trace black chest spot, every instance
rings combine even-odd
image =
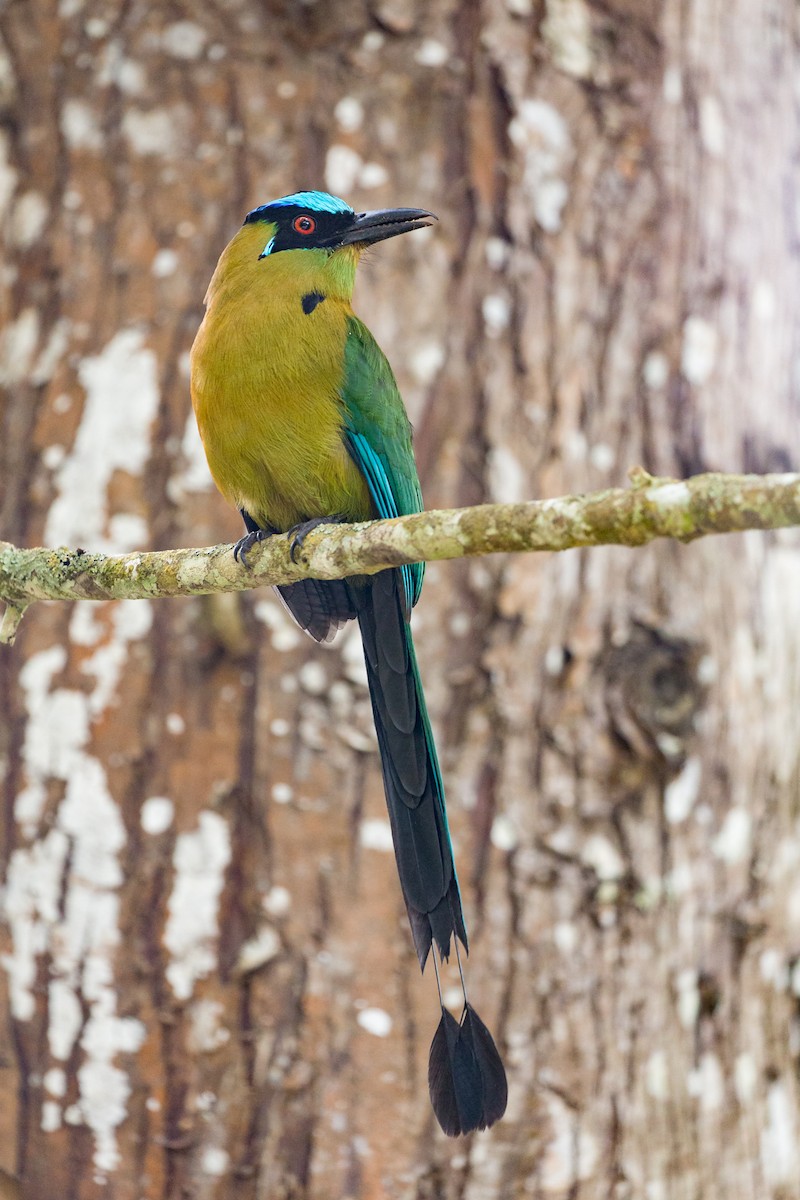
[[[311,314],[318,305],[326,299],[324,295],[316,291],[313,291],[303,296],[301,302],[303,312],[307,315]]]

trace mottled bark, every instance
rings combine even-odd
[[[511,1087],[508,1117],[489,1133],[455,1144],[439,1136],[428,1105],[424,1061],[436,1019],[432,979],[419,977],[395,877],[359,648],[352,629],[327,649],[305,642],[269,594],[33,606],[0,664],[4,876],[0,1018],[0,1167],[23,1178],[26,1198],[508,1197],[789,1199],[800,1177],[798,1096],[800,679],[796,532],[474,560],[431,566],[414,627],[442,758],[471,936],[470,991],[506,1050]],[[798,469],[798,25],[792,1],[400,0],[273,3],[14,0],[0,7],[0,203],[4,248],[0,298],[0,538],[19,546],[68,545],[106,554],[232,541],[240,525],[210,488],[190,418],[185,361],[215,258],[250,206],[302,186],[326,186],[361,207],[415,203],[440,214],[436,229],[376,249],[361,272],[356,303],[390,357],[414,421],[426,503],[441,508],[583,493],[618,485],[631,463],[660,476]]]

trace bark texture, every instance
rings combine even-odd
[[[506,1051],[511,1085],[509,1115],[491,1133],[453,1144],[439,1135],[428,1106],[424,1061],[436,1021],[432,979],[419,977],[396,881],[356,631],[323,650],[303,641],[270,594],[34,606],[0,660],[4,873],[0,1015],[0,1168],[22,1179],[25,1198],[256,1200],[279,1197],[790,1200],[800,1179],[800,822],[800,649],[797,630],[800,555],[796,532],[456,562],[431,568],[414,628],[440,746],[471,936],[470,992]],[[423,485],[430,508],[526,500],[617,486],[634,463],[659,476],[798,469],[798,19],[793,0],[483,0],[170,3],[12,0],[0,6],[0,203],[2,207],[0,537],[19,546],[68,545],[111,554],[233,540],[239,523],[210,489],[189,415],[186,358],[215,259],[249,207],[300,187],[324,186],[364,208],[413,203],[440,213],[436,230],[378,248],[362,270],[356,304],[391,358],[415,424]]]

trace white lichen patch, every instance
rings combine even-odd
[[[669,1076],[667,1055],[663,1049],[657,1049],[650,1054],[645,1065],[645,1085],[647,1093],[655,1099],[662,1100],[669,1099]]]
[[[67,352],[72,324],[68,318],[59,318],[52,327],[47,337],[45,344],[36,358],[30,372],[30,379],[32,383],[38,386],[47,382],[53,377],[57,367]]]
[[[61,1106],[58,1102],[51,1100],[45,1100],[42,1105],[41,1124],[41,1128],[43,1132],[54,1132],[61,1128],[62,1120]]]
[[[717,359],[718,339],[717,331],[710,322],[700,316],[690,316],[684,322],[682,334],[681,357],[681,369],[684,376],[690,383],[698,386],[706,382],[712,374]]]
[[[48,990],[48,1006],[49,1014],[48,1043],[51,1055],[57,1060],[64,1061],[69,1058],[83,1022],[82,1007],[74,986],[64,978],[54,978],[50,983]]]
[[[591,446],[589,450],[589,460],[592,466],[596,469],[603,472],[607,472],[616,464],[616,455],[614,450],[608,443],[600,442]]]
[[[179,59],[190,60],[199,58],[203,51],[207,40],[207,32],[198,24],[190,20],[181,20],[168,25],[161,34],[161,45],[164,52],[171,56]]]
[[[758,1081],[758,1070],[753,1056],[746,1051],[737,1056],[734,1066],[734,1087],[739,1102],[743,1105],[750,1104],[755,1094]]]
[[[519,844],[519,832],[515,823],[507,814],[502,813],[495,816],[491,826],[490,837],[491,844],[496,848],[504,852],[509,852],[515,849]]]
[[[427,340],[420,344],[411,351],[408,362],[411,371],[416,381],[423,386],[429,386],[437,376],[443,365],[446,357],[444,348],[439,341]]]
[[[794,545],[774,545],[766,557],[759,581],[759,589],[762,599],[763,657],[759,656],[758,672],[770,717],[764,728],[764,738],[768,749],[771,768],[779,782],[791,788],[800,763],[800,714],[796,705],[785,703],[783,698],[795,693],[800,679],[800,648],[794,635],[796,620],[795,598],[800,587],[800,558]]]
[[[497,338],[509,327],[511,316],[511,304],[508,294],[504,292],[489,293],[483,298],[481,306],[485,330],[488,338]]]
[[[41,456],[41,463],[49,470],[56,470],[61,464],[66,456],[66,450],[64,446],[56,443],[52,443],[43,449]]]
[[[58,923],[62,876],[68,850],[67,839],[60,830],[52,829],[47,836],[29,848],[16,848],[11,855],[5,881],[4,908],[5,920],[11,933],[11,949],[0,961],[7,974],[11,1013],[18,1021],[29,1021],[36,1011],[33,989],[37,973],[37,958],[46,951],[51,929]]]
[[[681,771],[667,786],[664,793],[664,810],[667,821],[674,824],[684,821],[689,815],[699,795],[702,767],[700,758],[692,755],[686,761]]]
[[[16,189],[19,174],[10,162],[10,143],[8,135],[5,131],[0,130],[0,215],[5,215],[13,197]]]
[[[549,1140],[539,1161],[538,1185],[547,1194],[569,1192],[577,1184],[591,1176],[598,1158],[598,1148],[596,1140],[586,1129],[581,1127],[578,1115],[560,1097],[548,1093],[544,1098],[548,1118]]]
[[[293,788],[288,783],[282,782],[276,782],[271,789],[271,795],[274,802],[282,805],[290,803],[293,798],[294,794]],[[273,734],[276,732],[272,729]]]
[[[722,107],[720,101],[716,95],[706,94],[700,98],[699,107],[699,121],[701,138],[703,146],[710,155],[716,158],[722,158],[725,153],[725,126]]]
[[[361,187],[368,190],[378,188],[383,186],[389,181],[389,172],[383,164],[373,161],[369,161],[364,164],[359,173],[358,178],[358,182]],[[424,234],[426,230],[419,230]]]
[[[228,1152],[223,1147],[209,1146],[203,1150],[200,1161],[203,1174],[215,1178],[219,1178],[225,1175],[229,1168],[230,1160]]]
[[[167,714],[165,721],[165,725],[167,732],[174,736],[181,736],[185,731],[186,727],[186,723],[183,716],[178,712],[174,711]]]
[[[54,676],[66,664],[63,647],[53,647],[31,657],[20,675],[29,715],[26,741],[22,749],[27,784],[17,799],[17,814],[30,837],[35,833],[48,779],[64,780],[66,786],[48,834],[28,847],[19,847],[11,857],[6,888],[6,905],[13,947],[3,964],[8,973],[12,1011],[19,1020],[30,1020],[35,1010],[33,990],[39,956],[49,956],[48,1021],[47,1037],[51,1054],[58,1063],[69,1059],[81,1029],[82,1062],[77,1073],[79,1096],[74,1120],[84,1122],[95,1136],[94,1164],[100,1171],[110,1171],[119,1163],[115,1130],[125,1117],[130,1087],[126,1072],[113,1061],[119,1053],[135,1053],[144,1038],[144,1026],[134,1018],[117,1016],[112,962],[120,941],[118,888],[123,879],[119,859],[127,834],[118,807],[110,793],[103,765],[86,751],[94,711],[93,696],[109,697],[109,676],[103,675],[92,694],[52,687]],[[125,614],[120,619],[124,642],[141,631],[140,616],[132,623]],[[64,1071],[55,1067],[45,1075],[51,1094],[59,1095]],[[47,1121],[55,1127],[54,1110],[48,1110]],[[114,680],[118,679],[119,664],[114,665]]]
[[[691,492],[686,482],[679,482],[668,484],[664,484],[645,490],[648,501],[661,508],[667,510],[676,508],[681,509],[687,508],[691,500]]]
[[[15,817],[26,837],[34,837],[46,800],[46,782],[49,777],[66,780],[78,762],[89,734],[89,721],[85,697],[79,692],[66,689],[49,690],[52,678],[64,666],[66,659],[64,648],[56,646],[32,656],[20,672],[20,681],[25,694],[29,718],[27,722],[22,756],[25,769],[25,783],[15,799]]]
[[[45,1072],[43,1079],[43,1085],[46,1091],[56,1097],[62,1097],[66,1094],[67,1082],[66,1072],[61,1068],[52,1068]]]
[[[701,1109],[706,1112],[712,1112],[720,1108],[724,1102],[725,1096],[724,1078],[719,1058],[711,1052],[706,1052],[701,1056],[698,1067],[689,1072],[687,1080],[687,1089],[690,1095],[694,1097],[699,1101]]]
[[[625,871],[625,867],[620,853],[610,840],[600,833],[589,836],[584,844],[581,854],[581,860],[593,868],[599,880],[604,881],[612,881],[621,878]]]
[[[680,972],[676,980],[678,1017],[683,1028],[692,1029],[696,1024],[700,1006],[700,997],[697,972],[688,968]]]
[[[291,895],[288,889],[280,885],[274,885],[263,898],[262,903],[265,911],[271,916],[275,918],[285,917],[289,912],[291,908]]]
[[[373,1007],[367,1007],[358,1012],[357,1021],[363,1030],[377,1037],[387,1037],[391,1031],[393,1023],[389,1014],[381,1008]]]
[[[527,499],[528,485],[527,475],[522,465],[509,448],[499,444],[491,449],[488,456],[488,476],[491,495],[492,499],[499,503],[514,503]]]
[[[364,109],[362,104],[357,98],[350,96],[345,96],[338,101],[334,108],[334,118],[341,129],[347,133],[353,133],[360,129],[364,118]]]
[[[156,357],[145,345],[143,335],[137,330],[125,330],[115,335],[100,354],[83,360],[78,369],[79,379],[86,393],[83,413],[73,447],[56,475],[57,494],[48,514],[45,531],[45,543],[51,545],[83,545],[94,550],[116,553],[133,549],[135,544],[116,541],[108,533],[107,490],[116,469],[138,474],[143,470],[149,458],[151,429],[159,401]]]
[[[767,1096],[767,1108],[768,1122],[761,1134],[761,1164],[767,1186],[778,1188],[785,1185],[793,1190],[800,1175],[800,1155],[798,1151],[798,1115],[796,1102],[783,1081],[779,1079],[770,1086]]]
[[[18,198],[14,206],[11,221],[11,239],[14,244],[23,249],[32,246],[40,236],[46,224],[49,214],[49,207],[46,199],[41,193],[31,190],[26,192]]]
[[[230,1041],[230,1030],[223,1025],[224,1007],[219,1001],[208,999],[199,999],[192,1004],[189,1010],[189,1048],[194,1053],[212,1053]]]
[[[506,240],[499,237],[494,236],[487,238],[485,249],[485,256],[487,264],[491,270],[499,271],[505,268],[508,264],[511,254],[511,246]]]
[[[681,69],[674,65],[670,65],[665,70],[662,85],[662,94],[666,103],[672,105],[677,105],[681,103],[683,99],[683,79]]]
[[[552,55],[554,64],[565,72],[578,78],[586,78],[591,72],[592,60],[590,39],[591,29],[588,9],[583,0],[546,0],[545,8],[546,16],[541,25],[541,34]]]
[[[147,110],[126,107],[122,118],[121,127],[131,149],[135,153],[142,156],[173,157],[180,153],[182,141],[181,133],[184,123],[184,114],[174,109],[158,108]]]
[[[111,605],[111,632],[109,640],[95,651],[93,655],[82,663],[81,672],[94,678],[94,686],[88,698],[89,711],[92,717],[100,715],[115,697],[118,684],[128,659],[130,642],[145,637],[151,628],[153,616],[151,603],[143,600],[121,600]]]
[[[756,282],[752,294],[752,305],[753,313],[756,319],[766,324],[771,323],[775,317],[777,306],[777,299],[775,289],[770,281],[762,278]]]
[[[229,824],[218,814],[207,810],[200,813],[197,829],[177,836],[173,859],[175,877],[168,905],[168,916],[164,936],[164,943],[170,955],[166,976],[177,999],[186,1001],[192,995],[196,981],[207,976],[216,967],[219,901],[224,884],[224,874],[231,857]]]
[[[736,806],[727,812],[722,828],[712,844],[712,849],[715,856],[730,865],[743,861],[750,853],[752,819],[747,809],[742,806]]]
[[[334,144],[327,150],[325,165],[325,177],[326,185],[333,194],[344,195],[353,190],[364,162],[358,152],[348,146],[341,144]]]
[[[450,53],[446,45],[437,39],[431,38],[426,38],[420,44],[414,54],[414,59],[417,64],[427,67],[442,67],[449,59]]]
[[[338,637],[338,644],[343,670],[346,677],[351,683],[363,688],[367,689],[367,677],[363,649],[358,632],[354,625],[347,626]]]
[[[157,251],[153,259],[151,266],[151,271],[155,278],[166,278],[175,274],[178,268],[180,261],[179,257],[176,251],[170,247],[165,247]]]
[[[380,818],[371,818],[361,822],[359,829],[359,843],[363,848],[378,851],[389,852],[393,851],[393,841],[391,827],[388,820]]]
[[[523,190],[530,199],[535,219],[546,232],[555,233],[561,228],[563,210],[568,197],[568,186],[565,178],[573,159],[573,149],[566,121],[554,107],[543,99],[525,99],[509,124],[509,137],[523,155]]]
[[[131,1087],[127,1073],[115,1065],[113,1061],[118,1054],[134,1054],[144,1042],[146,1030],[142,1022],[129,1017],[121,1018],[116,1015],[116,990],[104,981],[97,986],[95,999],[80,1043],[84,1053],[84,1060],[77,1073],[80,1095],[79,1103],[82,1120],[93,1133],[95,1142],[94,1163],[100,1172],[112,1172],[121,1161],[116,1138],[116,1129],[126,1119]]]
[[[287,652],[297,647],[302,639],[301,632],[282,605],[270,599],[266,599],[257,602],[254,607],[254,615],[270,630],[272,647],[279,652]]]
[[[264,925],[259,930],[255,936],[244,942],[237,957],[236,968],[240,974],[246,974],[259,969],[275,958],[281,950],[280,937],[272,926]]]
[[[329,684],[327,672],[322,663],[313,657],[306,661],[299,669],[297,677],[301,688],[310,695],[321,696],[327,692]]]
[[[777,991],[784,991],[788,984],[789,979],[786,961],[783,953],[773,946],[764,950],[759,957],[758,962],[759,973],[763,981],[771,986]]]
[[[193,413],[189,412],[181,444],[181,453],[183,460],[183,467],[171,476],[167,486],[170,499],[177,504],[188,494],[212,490],[214,486],[197,426]]]
[[[642,369],[642,377],[647,387],[653,390],[658,390],[664,387],[669,377],[669,361],[663,352],[654,350],[649,352],[645,358]]]
[[[98,120],[98,113],[96,108],[82,99],[68,99],[63,103],[60,113],[60,127],[65,140],[69,147],[75,150],[99,151],[103,145],[102,133]]]
[[[0,333],[0,384],[8,386],[20,383],[29,376],[34,355],[40,335],[40,326],[38,313],[32,306],[22,311],[16,319],[5,324]]]
[[[100,48],[95,58],[97,83],[101,87],[116,86],[125,96],[137,96],[145,93],[147,82],[146,73],[141,63],[125,56],[125,45],[121,40],[111,39]]]
[[[152,796],[145,800],[142,806],[140,818],[143,830],[152,836],[156,836],[166,831],[172,825],[174,818],[174,804],[168,797],[160,796]]]

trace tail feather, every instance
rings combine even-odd
[[[355,618],[357,614],[354,590],[347,580],[324,581],[312,579],[302,579],[290,584],[277,586],[275,590],[301,628],[318,642],[328,642],[347,621]]]
[[[453,934],[468,946],[447,823],[442,785],[410,632],[404,613],[401,576],[394,569],[378,573],[360,595],[358,618],[364,644],[368,680],[379,745],[388,808],[399,875],[420,963],[423,967],[434,939],[444,958],[448,957]]]
[[[466,1003],[460,1024],[445,1008],[430,1049],[428,1079],[432,1106],[443,1131],[449,1136],[457,1136],[489,1127],[503,1116],[507,1103],[507,1079],[499,1054],[490,1033],[471,1005]]]
[[[379,710],[383,724],[395,728],[405,735],[413,734],[418,715],[418,707],[414,675],[409,669],[408,646],[404,629],[396,627],[393,622],[382,619],[379,634],[377,614],[382,612],[384,596],[379,591],[371,595],[372,603],[364,603],[358,614],[368,672],[379,682],[379,687],[370,691]],[[393,602],[389,596],[389,606]],[[391,636],[384,637],[384,632]]]
[[[479,1127],[483,1109],[483,1091],[479,1066],[468,1040],[463,1034],[461,1026],[449,1011],[443,1008],[441,1019],[431,1045],[428,1074],[429,1091],[434,1112],[444,1132],[449,1136],[458,1136]]]
[[[443,960],[448,958],[453,937],[469,949],[447,820],[443,785],[407,618],[408,605],[402,572],[393,568],[379,573],[366,582],[302,580],[276,589],[300,625],[319,641],[328,640],[345,621],[357,616],[364,646],[366,667],[398,872],[420,966],[423,970],[434,941]],[[505,1071],[491,1034],[467,1000],[459,1022],[445,1007],[430,1049],[429,1090],[435,1115],[445,1133],[453,1137],[490,1126],[503,1115],[508,1098]]]

